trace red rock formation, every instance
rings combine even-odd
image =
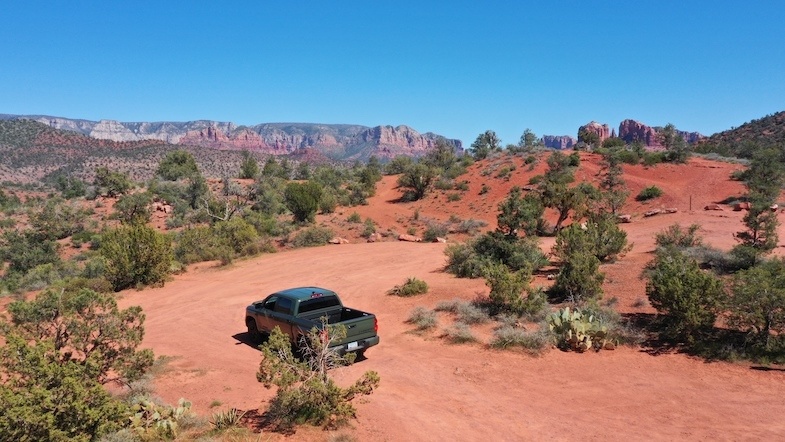
[[[659,142],[655,129],[637,121],[630,119],[626,119],[620,123],[619,130],[619,138],[625,141],[625,143],[631,144],[637,141],[642,143],[648,147],[653,148],[662,148],[662,146]]]
[[[580,138],[580,134],[585,131],[589,133],[594,133],[598,135],[599,139],[599,143],[610,137],[610,127],[606,124],[602,124],[592,121],[586,125],[580,127],[578,133]]]
[[[572,148],[577,142],[577,140],[570,136],[562,136],[544,135],[542,138],[543,143],[546,147],[560,150]]]

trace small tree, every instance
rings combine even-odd
[[[729,325],[748,330],[753,334],[759,344],[768,349],[771,345],[772,331],[779,337],[785,330],[785,260],[781,258],[776,258],[735,274],[732,285],[732,296],[729,301]]]
[[[298,342],[303,356],[299,358],[293,353],[289,337],[276,326],[270,334],[268,340],[261,346],[263,356],[257,375],[258,381],[263,383],[266,388],[278,387],[276,395],[272,400],[267,413],[273,423],[280,429],[289,430],[298,424],[309,424],[333,428],[345,423],[357,412],[350,402],[360,395],[369,395],[378,387],[380,379],[376,371],[368,371],[349,388],[340,388],[329,375],[329,369],[353,362],[354,354],[350,353],[344,356],[329,347],[344,338],[347,334],[344,326],[328,326],[325,319],[322,326],[326,333],[314,328]]]
[[[495,132],[491,130],[488,130],[481,134],[480,134],[472,144],[470,149],[475,160],[485,159],[491,152],[501,151],[501,141],[498,137]]]
[[[675,127],[674,125],[669,123],[657,134],[658,139],[660,143],[666,150],[665,156],[665,160],[669,162],[680,163],[686,163],[690,155],[689,147],[681,134]]]
[[[260,170],[258,163],[255,157],[247,150],[242,150],[242,160],[240,170],[239,178],[244,179],[250,179],[254,178],[259,174]]]
[[[94,365],[85,365],[70,361],[62,362],[60,353],[53,346],[50,339],[33,342],[14,334],[5,336],[5,344],[0,350],[0,441],[49,441],[64,442],[69,441],[88,442],[120,428],[121,422],[127,415],[127,408],[122,402],[115,400],[105,388],[95,380],[97,370]]]
[[[415,201],[423,198],[427,193],[438,176],[437,170],[423,163],[417,163],[407,167],[398,180],[398,186],[405,189],[404,196],[404,200]]]
[[[156,174],[165,180],[170,181],[174,181],[191,176],[199,173],[197,165],[194,157],[191,153],[181,149],[169,151],[159,164]]]
[[[750,207],[742,220],[748,229],[737,233],[736,237],[741,243],[734,252],[738,256],[747,256],[749,262],[744,263],[744,267],[749,267],[756,264],[762,256],[770,252],[776,247],[778,240],[777,230],[779,222],[775,212],[771,210],[771,206],[776,202],[785,178],[785,169],[782,164],[782,156],[780,152],[774,149],[768,149],[757,152],[754,156],[746,175],[746,183]]]
[[[94,371],[93,378],[103,384],[116,381],[126,383],[140,378],[153,363],[153,355],[151,350],[137,350],[143,338],[145,317],[138,305],[120,311],[114,295],[98,293],[90,289],[68,290],[51,289],[39,294],[33,301],[15,301],[8,306],[13,332],[28,340],[51,342],[54,352],[53,356],[62,363],[74,362]]]
[[[100,190],[101,193],[113,197],[126,193],[133,188],[133,184],[127,174],[119,172],[112,171],[105,167],[98,167],[95,174],[94,183]]]
[[[122,223],[127,224],[144,224],[149,222],[152,214],[151,209],[152,195],[146,192],[128,194],[120,197],[114,207],[117,214]]]
[[[599,271],[600,260],[594,255],[594,244],[589,233],[576,224],[573,224],[559,232],[553,249],[554,253],[563,262],[551,292],[563,298],[578,302],[595,299],[599,299],[602,295],[602,284],[605,275]]]
[[[318,183],[311,181],[303,183],[292,182],[287,184],[284,192],[285,202],[288,209],[292,212],[295,222],[302,223],[314,221],[316,212],[317,212],[322,193],[322,187]]]
[[[138,225],[123,226],[105,231],[102,236],[99,252],[106,260],[106,277],[112,284],[116,291],[141,284],[145,285],[162,284],[169,273],[172,257],[170,238],[145,225]]]
[[[506,200],[499,204],[499,212],[497,216],[497,231],[507,236],[516,237],[518,232],[522,232],[529,236],[536,235],[539,227],[543,224],[542,216],[544,212],[544,208],[539,198],[533,194],[527,194],[523,196],[520,187],[514,186],[511,190]]]
[[[645,275],[647,279],[646,292],[653,307],[664,316],[664,335],[671,338],[682,339],[693,342],[704,332],[713,327],[721,300],[724,295],[722,283],[717,277],[700,269],[696,260],[686,256],[675,248],[668,247],[658,249],[654,260],[647,266]]]

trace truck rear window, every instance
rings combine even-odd
[[[332,307],[336,307],[340,306],[340,302],[336,296],[324,296],[322,297],[314,298],[303,301],[300,302],[299,311],[300,314]]]

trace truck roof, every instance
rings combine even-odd
[[[301,301],[306,299],[310,299],[316,297],[332,295],[337,297],[337,294],[333,291],[328,289],[310,286],[308,287],[303,287],[291,288],[275,292],[277,294],[284,295]]]

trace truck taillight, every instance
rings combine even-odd
[[[377,332],[378,332],[378,319],[376,318],[374,318],[374,331]]]

